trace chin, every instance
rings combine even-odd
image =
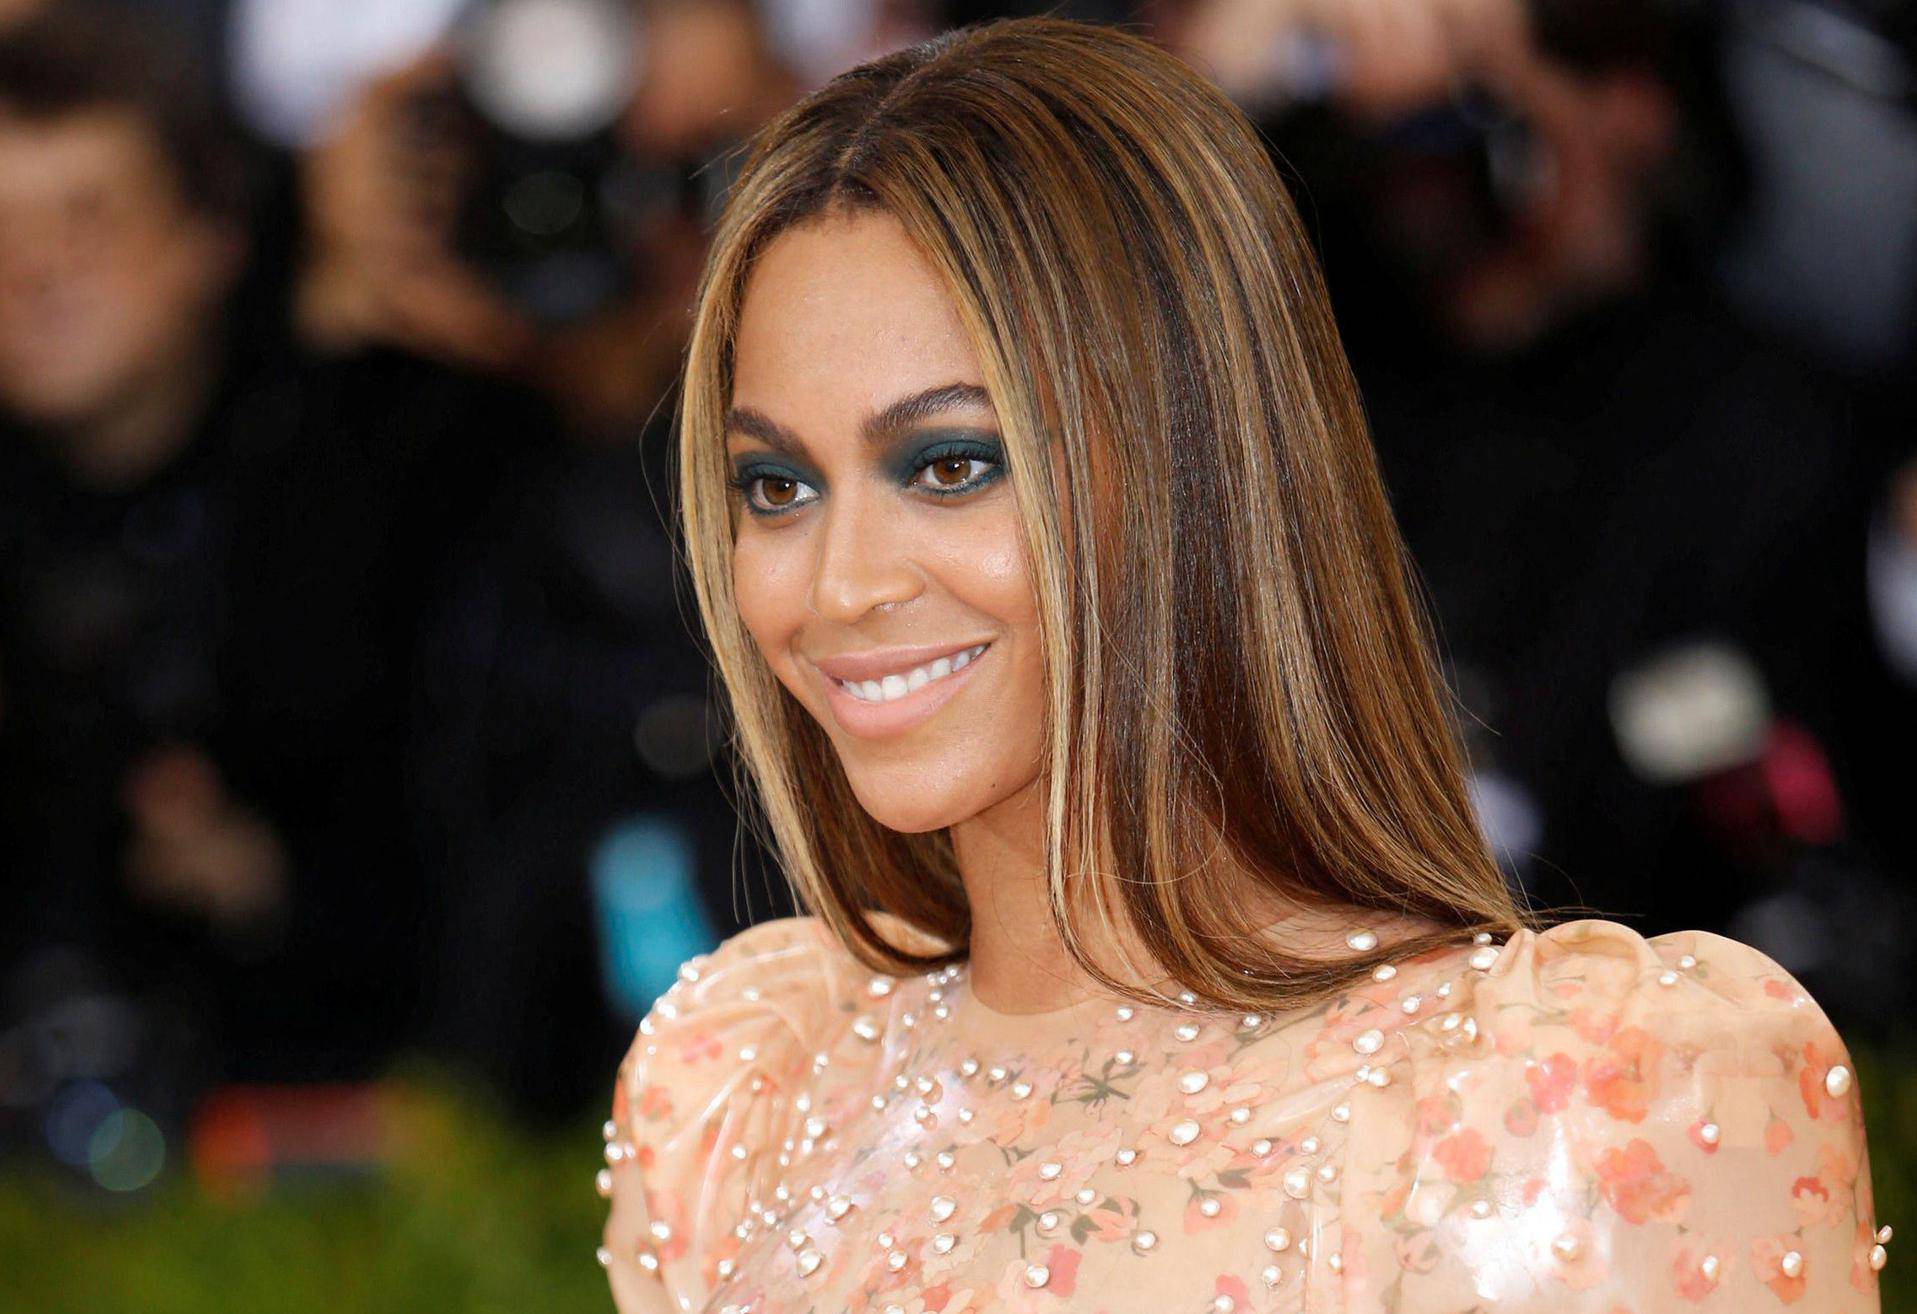
[[[900,780],[866,781],[858,773],[848,772],[854,793],[861,805],[878,823],[894,831],[910,834],[927,833],[963,822],[978,814],[983,807],[970,795],[928,789]]]

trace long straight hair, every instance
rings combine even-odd
[[[735,601],[723,429],[740,308],[755,255],[784,230],[830,214],[884,211],[901,223],[949,288],[999,417],[1040,616],[1048,710],[1041,774],[1049,903],[1063,942],[1085,972],[1121,995],[1154,1000],[1090,956],[1080,917],[1127,925],[1163,971],[1216,1007],[1270,1011],[1315,1004],[1380,961],[1533,924],[1510,893],[1475,824],[1452,710],[1314,258],[1283,183],[1250,123],[1214,86],[1156,44],[1116,28],[1034,17],[962,28],[848,71],[768,123],[753,140],[714,237],[695,309],[679,428],[680,507],[697,603],[731,707],[733,745],[801,909],[818,914],[868,967],[901,975],[964,959],[972,918],[947,831],[903,835],[880,825],[859,805],[825,732],[775,678],[744,627]],[[1400,916],[1438,928],[1334,960],[1300,953],[1261,931],[1257,910],[1272,906]],[[911,946],[879,932],[875,909],[931,939]]]

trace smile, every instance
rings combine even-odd
[[[896,701],[916,692],[928,684],[945,678],[963,669],[987,648],[989,644],[980,644],[949,657],[941,657],[929,664],[863,681],[835,680],[836,684],[849,695],[863,702],[876,703]]]

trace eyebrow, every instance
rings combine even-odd
[[[869,447],[882,446],[901,430],[920,420],[944,411],[967,405],[990,405],[989,394],[982,386],[964,383],[951,383],[930,388],[900,398],[867,418],[860,426],[861,439]],[[789,456],[803,453],[804,445],[798,435],[751,407],[733,406],[725,413],[725,431],[743,433]]]

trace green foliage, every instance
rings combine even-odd
[[[253,1199],[221,1200],[174,1167],[153,1187],[124,1202],[82,1194],[49,1177],[0,1179],[0,1303],[12,1314],[418,1314],[520,1314],[611,1310],[604,1274],[593,1257],[606,1210],[591,1181],[602,1160],[597,1116],[562,1137],[535,1139],[512,1129],[495,1109],[438,1074],[412,1074],[400,1080],[404,1148],[382,1177],[282,1184]]]

